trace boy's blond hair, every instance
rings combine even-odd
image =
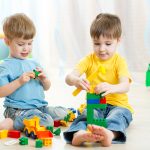
[[[121,26],[121,22],[118,16],[106,13],[102,13],[98,15],[97,16],[93,22],[90,29],[90,34],[92,38],[97,38],[97,39],[101,36],[109,38],[112,38],[119,39],[121,36],[122,31]]]
[[[24,14],[22,13],[17,13],[15,14],[10,16],[5,19],[3,26],[3,30],[6,38],[10,39],[8,40],[13,40],[15,38],[32,39],[35,36],[36,32],[35,26],[34,25],[31,19]]]

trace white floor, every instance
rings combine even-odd
[[[53,143],[51,146],[42,148],[42,149],[61,150],[72,150],[79,149],[97,150],[101,149],[118,150],[132,150],[130,149],[138,150],[142,150],[140,149],[146,150],[150,149],[150,116],[149,118],[150,112],[150,89],[145,87],[144,82],[145,78],[145,74],[143,73],[132,73],[134,81],[132,85],[130,90],[129,95],[130,102],[134,108],[135,112],[133,118],[134,116],[134,119],[127,131],[127,140],[126,144],[117,144],[110,146],[112,147],[106,148],[100,147],[99,143],[94,145],[89,145],[85,147],[74,147],[68,144],[66,144],[63,138],[62,134],[58,137],[54,137],[53,139]],[[60,105],[68,107],[73,107],[77,108],[81,103],[84,103],[84,92],[80,93],[77,97],[73,97],[71,94],[74,88],[69,87],[64,83],[63,79],[59,79],[59,81],[53,78],[52,87],[50,91],[46,93],[46,97],[49,102],[49,105]],[[4,149],[5,150],[18,150],[22,149],[24,150],[31,149],[29,150],[35,149],[34,145],[35,141],[30,139],[29,141],[29,145],[27,146],[20,146],[19,144],[11,145],[13,146],[8,146],[4,145],[5,142],[11,140],[11,139],[6,138],[8,139],[4,139],[0,140],[0,150]],[[0,120],[4,119],[3,118],[3,113],[2,115],[3,110],[4,110],[2,106],[3,104],[3,99],[0,99]],[[67,129],[68,128],[62,128],[63,131]]]

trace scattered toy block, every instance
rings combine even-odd
[[[9,130],[8,133],[8,137],[13,138],[20,138],[20,133],[21,135],[20,131],[14,130]]]
[[[26,137],[22,137],[20,138],[19,139],[19,144],[22,145],[28,145],[28,138]]]
[[[54,120],[54,127],[59,127],[60,125],[60,120]]]
[[[9,137],[8,136],[8,130],[0,130],[0,139],[5,138]]]

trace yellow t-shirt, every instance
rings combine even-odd
[[[102,82],[107,82],[111,84],[118,84],[119,82],[119,78],[122,77],[128,77],[131,83],[131,77],[128,71],[128,68],[125,60],[117,53],[116,53],[108,60],[101,60],[93,53],[91,53],[91,54],[87,56],[80,60],[80,61],[76,66],[75,68],[81,75],[85,73],[87,78],[99,68],[97,67],[101,65],[105,68],[106,72],[105,74],[98,72],[97,76],[93,79],[92,80],[92,84],[94,84],[96,85]],[[106,99],[107,103],[112,105],[117,106],[123,107],[129,109],[133,114],[133,110],[132,108],[128,102],[128,97],[126,93],[121,94],[115,93],[117,94],[110,94],[106,95]]]

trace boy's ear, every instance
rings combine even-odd
[[[5,44],[8,46],[9,46],[10,40],[8,38],[4,37]]]

